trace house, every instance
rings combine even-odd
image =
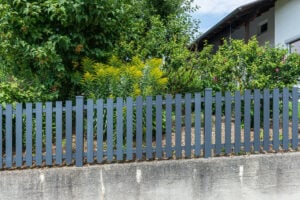
[[[275,24],[275,45],[283,45],[288,48],[290,52],[296,52],[300,54],[300,11],[300,1],[298,0],[277,0],[275,3],[275,20],[274,18]]]
[[[292,52],[300,52],[300,23],[296,20],[300,20],[300,0],[258,0],[251,3],[246,4],[237,8],[218,23],[198,38],[193,44],[191,48],[194,50],[201,50],[205,43],[213,44],[216,51],[219,45],[221,45],[224,38],[243,39],[246,41],[253,36],[256,35],[258,42],[262,45],[267,42],[272,46],[283,46],[287,48]]]

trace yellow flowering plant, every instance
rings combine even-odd
[[[166,90],[168,80],[165,76],[164,72],[162,69],[162,59],[155,58],[147,60],[144,62],[137,57],[133,57],[131,61],[127,62],[123,62],[116,57],[112,57],[107,63],[98,63],[88,58],[84,59],[82,64],[84,70],[81,81],[84,93],[87,98],[99,99],[100,98],[104,99],[111,98],[116,99],[117,97],[121,97],[125,100],[126,97],[132,97],[143,96],[143,97],[161,94]],[[126,118],[126,106],[123,111],[124,119]],[[105,132],[107,123],[104,123],[104,132]],[[104,122],[106,119],[106,114],[104,111]],[[114,118],[114,123],[117,121]],[[116,135],[114,133],[114,140]],[[134,115],[135,117],[135,109],[134,111]],[[136,119],[134,116],[134,122]],[[106,134],[103,136],[106,137]]]
[[[105,99],[110,97],[111,98],[121,97],[125,98],[129,96],[133,97],[142,96],[153,96],[162,93],[166,88],[168,80],[162,69],[162,59],[154,58],[147,60],[144,62],[137,57],[133,57],[130,62],[122,62],[119,58],[112,56],[107,63],[98,63],[88,58],[85,58],[82,63],[84,71],[81,82],[82,86],[83,86],[85,95],[89,98],[95,98],[93,99],[101,98]]]

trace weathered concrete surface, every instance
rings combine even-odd
[[[104,200],[102,199],[115,200],[125,199],[134,200],[159,200],[170,199],[174,200],[205,199],[221,199],[240,200],[246,199],[253,200],[278,199],[300,200],[300,152],[294,153],[259,155],[202,159],[158,161],[122,164],[98,165],[80,168],[73,167],[55,168],[49,168],[26,170],[4,171],[0,171],[0,200],[7,200],[19,199],[26,200],[70,200]]]

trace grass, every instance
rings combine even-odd
[[[289,102],[288,106],[289,110],[289,117],[293,116],[292,115],[293,108],[292,107],[292,102]],[[300,120],[300,102],[298,102],[298,117]]]

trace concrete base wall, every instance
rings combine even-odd
[[[247,199],[251,200],[256,199],[286,199],[293,200],[300,199],[300,153],[273,154],[203,159],[157,161],[123,164],[97,165],[80,168],[72,167],[34,169],[7,171],[0,171],[0,200],[11,200],[15,199],[30,200],[78,200],[101,200],[105,199],[112,200],[119,200],[123,199],[136,200],[159,200],[170,199],[174,200],[205,199],[221,199],[240,200]]]

